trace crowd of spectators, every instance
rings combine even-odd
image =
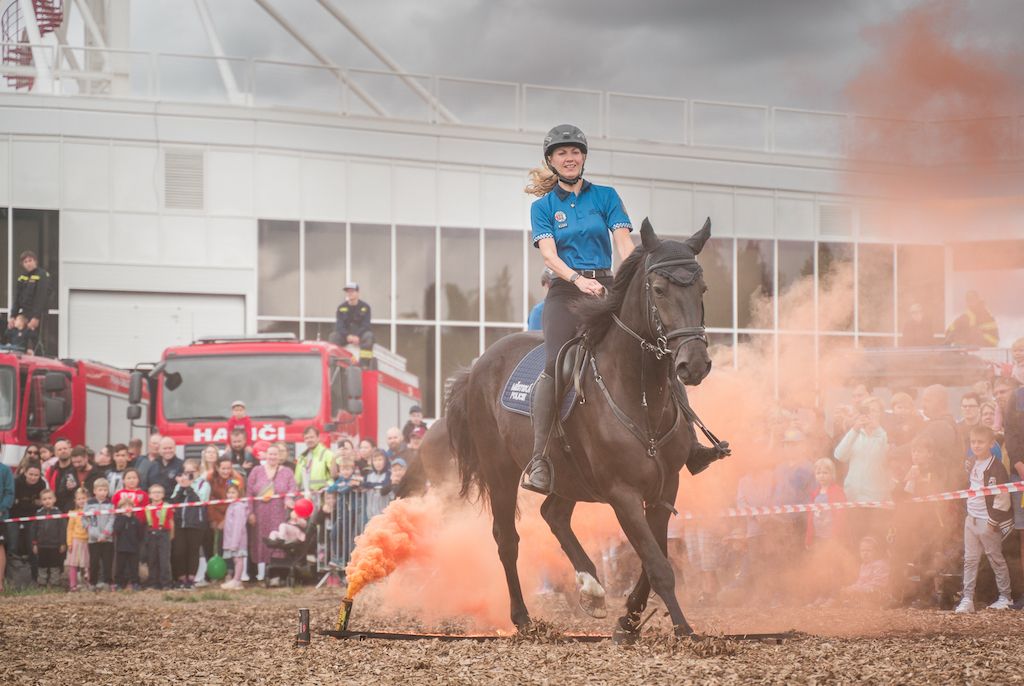
[[[225,589],[237,589],[253,579],[276,586],[281,581],[273,563],[289,555],[288,546],[297,545],[300,559],[316,558],[317,527],[323,525],[340,493],[364,494],[367,518],[378,514],[394,499],[407,496],[411,489],[405,476],[410,466],[418,464],[418,451],[426,430],[421,410],[415,406],[404,431],[395,426],[387,431],[387,446],[379,449],[372,439],[322,434],[315,425],[304,429],[304,447],[290,453],[287,443],[250,442],[244,424],[244,403],[235,402],[235,422],[228,446],[207,445],[198,458],[181,459],[175,439],[157,434],[125,444],[102,446],[99,451],[58,438],[52,445],[29,445],[18,465],[9,469],[0,465],[0,519],[70,513],[69,517],[0,524],[0,592],[8,560],[27,567],[32,583],[74,591],[86,589],[191,589],[208,585],[207,561],[219,556],[229,562]],[[316,513],[300,515],[294,508],[302,497],[311,500]],[[167,508],[177,503],[198,503],[189,507]],[[204,504],[213,501],[235,498],[237,502]]]
[[[1024,515],[1020,491],[923,503],[915,498],[1024,480],[1024,341],[1014,343],[1014,364],[994,367],[988,377],[966,388],[951,389],[938,385],[898,392],[858,384],[849,389],[848,401],[830,409],[828,417],[810,408],[777,408],[764,437],[767,450],[744,465],[735,496],[736,508],[838,503],[887,504],[784,514],[693,521],[683,533],[687,562],[687,584],[702,602],[745,602],[752,594],[770,604],[869,603],[941,608],[969,612],[985,607],[1021,609],[1024,600]]]

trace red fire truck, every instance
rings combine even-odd
[[[259,334],[254,336],[201,338],[189,345],[167,348],[159,364],[133,373],[132,401],[148,388],[153,401],[147,420],[158,433],[175,439],[183,456],[198,457],[205,446],[212,443],[222,446],[228,443],[227,423],[234,400],[243,400],[252,423],[251,445],[258,441],[283,441],[293,448],[302,443],[302,432],[312,423],[325,430],[383,441],[386,429],[404,420],[411,406],[419,403],[418,379],[404,370],[404,360],[381,349],[376,350],[377,369],[367,371],[358,366],[357,359],[348,349],[323,341],[298,341],[293,334]],[[136,418],[143,416],[141,409],[134,406],[128,411]]]
[[[22,459],[26,445],[33,443],[51,443],[59,438],[66,438],[74,444],[86,444],[98,450],[104,444],[127,442],[133,437],[146,435],[144,427],[135,427],[126,416],[129,400],[130,376],[128,372],[95,362],[83,360],[57,359],[4,350],[0,354],[0,440],[2,444],[2,463],[15,466]],[[141,405],[149,405],[149,394],[143,390],[138,401]]]

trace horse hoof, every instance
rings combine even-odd
[[[673,629],[674,636],[678,639],[683,638],[687,638],[695,642],[702,640],[702,637],[694,632],[692,628],[688,625],[676,625]]]
[[[577,587],[579,591],[579,603],[584,612],[594,618],[601,619],[607,616],[605,600],[605,591],[597,579],[587,572],[577,572],[576,577]]]
[[[581,592],[579,596],[579,604],[582,610],[592,617],[598,619],[602,619],[607,617],[607,610],[604,596],[600,596],[592,595],[587,593]]]
[[[637,643],[640,637],[641,633],[639,630],[635,631],[626,631],[619,627],[616,627],[612,634],[612,642],[616,645],[631,646]]]

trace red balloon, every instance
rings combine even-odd
[[[294,507],[294,511],[297,516],[303,518],[308,518],[313,513],[314,507],[313,503],[308,499],[302,498],[295,501]]]

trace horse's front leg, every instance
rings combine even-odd
[[[622,643],[632,643],[639,637],[642,614],[647,606],[652,586],[643,567],[634,588],[627,598],[625,615],[619,618],[614,636],[616,641]],[[668,522],[671,514],[666,507],[659,504],[647,507],[645,511],[646,521],[662,552],[667,558]],[[667,502],[674,502],[678,486],[678,475],[672,475],[667,480],[663,494]]]
[[[645,512],[641,495],[630,489],[614,493],[611,504],[626,536],[636,551],[643,565],[642,575],[629,599],[626,616],[620,619],[620,629],[636,631],[638,622],[633,621],[646,605],[647,596],[651,588],[661,597],[668,611],[677,635],[690,635],[694,632],[686,620],[675,595],[675,576],[667,557],[667,525],[669,513],[667,509],[656,504]]]
[[[596,618],[603,618],[607,616],[604,587],[598,582],[596,567],[579,541],[571,527],[571,518],[576,502],[553,494],[547,497],[541,507],[541,513],[569,559],[576,573],[576,580],[580,606],[589,615]]]

